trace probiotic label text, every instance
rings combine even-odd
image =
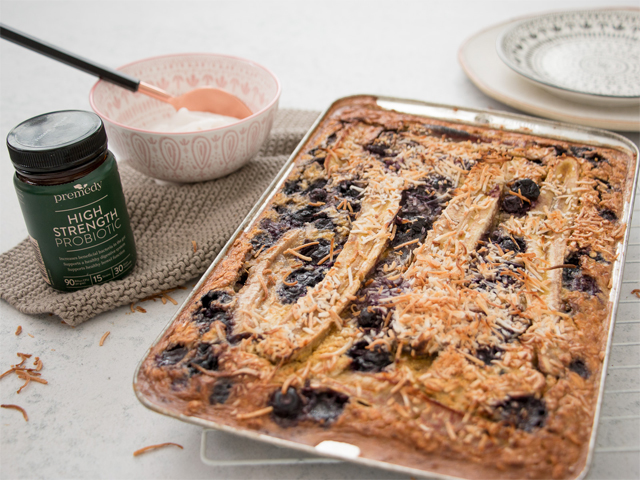
[[[60,290],[71,291],[119,278],[127,274],[135,266],[136,257],[135,244],[115,159],[110,155],[104,163],[78,181],[55,186],[31,185],[15,177],[14,181],[35,254],[34,259],[47,282],[53,287]]]

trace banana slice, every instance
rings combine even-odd
[[[369,183],[365,193],[360,214],[354,223],[347,241],[332,267],[322,281],[300,298],[288,314],[277,323],[277,329],[257,345],[257,351],[274,362],[291,360],[308,354],[323,340],[334,325],[342,326],[340,314],[346,305],[353,299],[363,280],[376,263],[391,234],[393,221],[400,207],[403,179],[393,176],[386,176],[382,181]]]

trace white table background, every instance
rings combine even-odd
[[[287,1],[169,1],[0,1],[0,18],[2,22],[74,52],[114,67],[145,57],[176,52],[217,52],[249,58],[270,68],[282,81],[281,107],[322,110],[338,97],[358,93],[384,94],[469,107],[514,111],[482,94],[468,81],[457,62],[457,51],[462,42],[479,29],[522,15],[544,11],[620,5],[639,6],[637,0],[594,1],[472,0],[432,1]],[[103,314],[74,329],[62,324],[56,316],[26,316],[0,301],[0,371],[17,362],[16,351],[38,355],[44,362],[42,373],[49,385],[31,384],[19,396],[15,393],[22,382],[13,375],[0,380],[0,403],[19,404],[30,414],[27,424],[17,411],[0,409],[0,478],[204,478],[351,479],[408,478],[402,475],[346,464],[334,465],[250,467],[209,467],[199,460],[201,428],[150,412],[137,401],[130,386],[136,364],[178,307],[146,302],[147,314],[132,313],[125,307]],[[597,452],[590,478],[640,478],[640,369],[627,367],[640,364],[640,302],[628,292],[640,286],[640,227],[632,228],[632,241],[614,342],[629,344],[614,347],[606,390],[598,442],[601,448],[636,448],[629,452]],[[62,109],[89,109],[88,96],[94,78],[2,40],[0,44],[0,138],[4,139],[14,125],[37,114]],[[6,251],[28,235],[12,185],[13,169],[4,146],[0,151],[0,251]],[[211,457],[219,445],[230,455],[249,457],[258,447],[251,442],[210,435]],[[134,458],[131,452],[146,445],[171,441],[184,445],[184,450],[169,448]],[[108,330],[112,332],[102,348],[98,346],[99,338]],[[185,299],[187,290],[175,293],[178,301]],[[24,330],[20,336],[13,335],[19,324]],[[638,144],[638,133],[626,135]]]

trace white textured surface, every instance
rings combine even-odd
[[[282,108],[322,109],[339,96],[357,93],[376,93],[479,108],[510,109],[483,95],[467,80],[457,63],[456,52],[463,40],[480,29],[516,16],[550,10],[607,6],[606,1],[505,1],[303,2],[93,2],[14,2],[1,0],[0,21],[109,66],[118,66],[140,58],[173,52],[208,51],[244,56],[266,65],[278,75],[283,85]],[[0,402],[24,406],[31,420],[26,424],[17,411],[0,409],[0,478],[191,478],[364,479],[403,478],[407,476],[347,464],[215,468],[199,462],[200,428],[146,410],[135,398],[130,384],[135,366],[177,307],[148,302],[146,315],[121,308],[72,329],[53,317],[29,317],[0,302],[0,369],[17,362],[16,351],[39,355],[45,365],[42,373],[49,385],[31,384],[19,395],[15,393],[21,383],[15,376],[0,380]],[[589,479],[640,478],[640,368],[623,368],[640,364],[640,301],[629,292],[640,287],[640,214],[636,215],[616,329],[612,354],[598,439],[598,448],[635,447],[635,452],[597,452]],[[72,108],[89,109],[88,92],[95,80],[86,75],[3,41],[0,46],[0,139],[21,120],[47,111]],[[0,251],[5,251],[27,236],[11,181],[13,171],[5,148],[0,149]],[[228,458],[231,448],[238,458],[249,458],[261,448],[251,442],[214,433],[209,435],[207,457]],[[142,446],[169,441],[179,443],[186,449],[169,448],[133,458],[131,453]],[[112,331],[102,348],[97,343],[105,331]],[[174,296],[179,302],[187,296],[184,290]],[[21,336],[13,335],[18,325],[24,327]],[[626,134],[637,143],[639,134]]]

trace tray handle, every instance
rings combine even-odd
[[[216,430],[210,429],[203,429],[201,439],[200,458],[203,464],[216,467],[256,466],[283,465],[310,464],[333,464],[342,463],[342,461],[334,459],[317,457],[297,458],[260,459],[219,460],[215,460],[208,458],[206,454],[207,450],[207,436],[208,432],[216,432]]]

